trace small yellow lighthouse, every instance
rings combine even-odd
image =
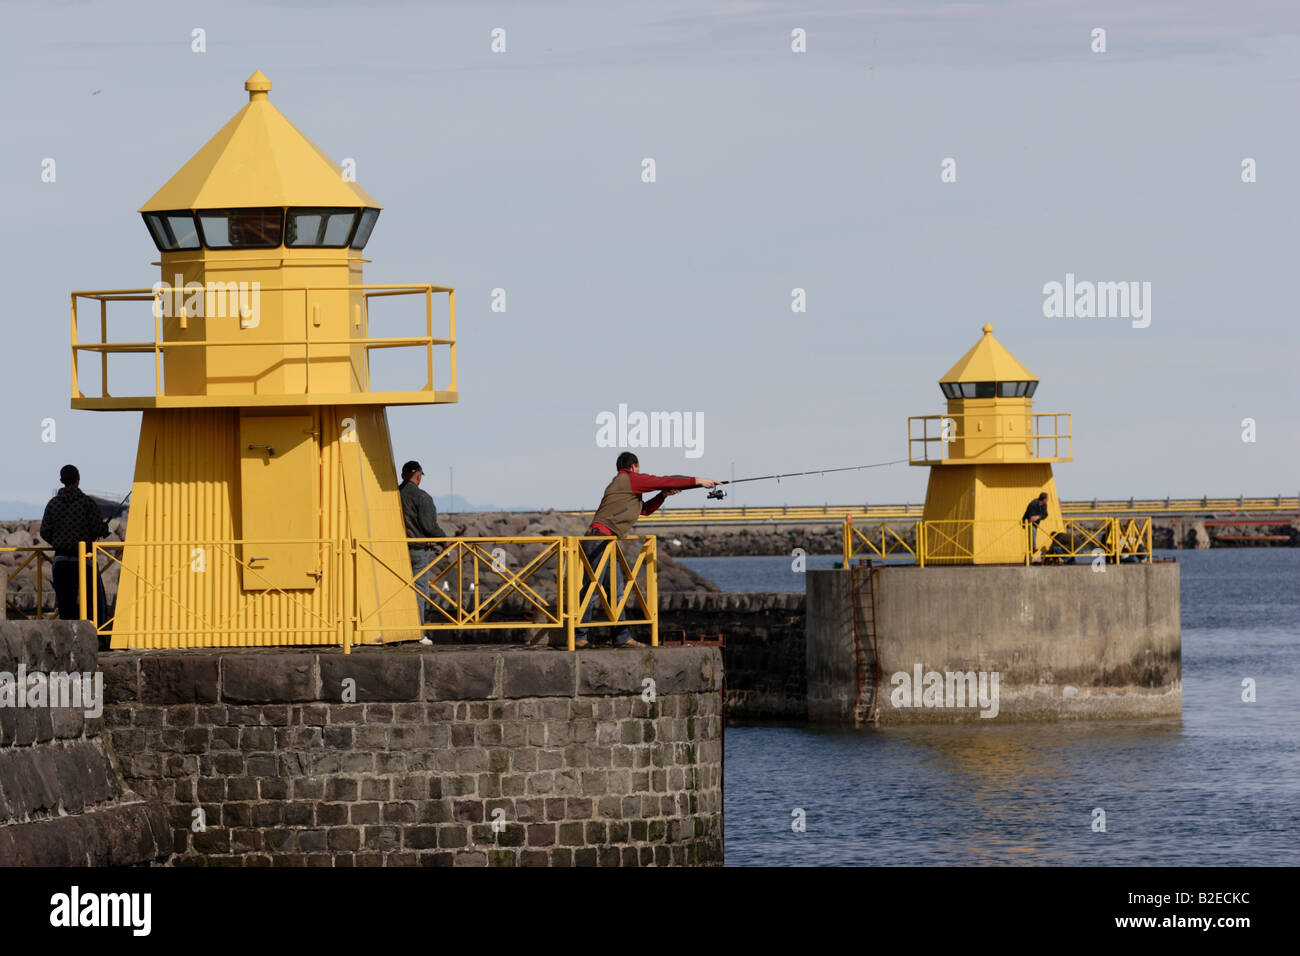
[[[924,509],[926,548],[931,562],[983,564],[1024,563],[1027,547],[1041,552],[1051,534],[1062,529],[1060,506],[1052,474],[1052,463],[1073,460],[1070,415],[1061,413],[1034,413],[1032,399],[1040,381],[993,336],[993,326],[985,324],[982,337],[938,382],[948,403],[946,415],[909,417],[909,463],[931,468]],[[1044,491],[1048,496],[1048,517],[1040,523],[1031,545],[1030,531],[1020,522],[1028,503]]]
[[[380,206],[270,103],[271,84],[259,70],[245,84],[249,102],[139,210],[160,253],[162,280],[149,289],[73,293],[73,408],[144,411],[112,633],[114,647],[341,643],[344,607],[384,624],[383,641],[419,638],[415,593],[402,581],[411,573],[385,407],[457,401],[453,289],[433,285],[367,286],[362,279],[363,253],[380,213]],[[120,354],[148,357],[153,391],[131,396],[109,393],[109,358]],[[122,301],[152,301],[152,337],[137,319],[131,341],[110,341],[108,305]],[[87,352],[100,354],[98,395],[77,366]],[[434,297],[446,294],[448,332],[434,337]],[[97,301],[98,341],[85,339],[85,299]],[[435,349],[446,384],[434,388]],[[360,558],[345,554],[360,538],[368,544]],[[399,361],[371,364],[376,354],[398,356]]]

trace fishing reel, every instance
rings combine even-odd
[[[720,500],[726,498],[726,492],[721,486],[716,486],[709,490],[706,497],[709,499],[715,499]]]

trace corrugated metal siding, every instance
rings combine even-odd
[[[339,546],[354,536],[402,539],[404,532],[384,409],[310,408],[320,429],[322,578],[315,588],[285,592],[241,590],[237,546],[216,543],[241,538],[257,540],[257,530],[241,528],[238,512],[238,408],[144,411],[112,646],[157,648],[323,644],[340,641],[346,580],[342,564],[349,556]],[[358,590],[361,613],[394,626],[384,634],[385,641],[417,638],[415,600],[388,571],[377,571],[363,560]],[[399,570],[410,567],[405,547],[400,542],[384,550],[384,559]],[[342,419],[356,418],[356,442],[342,442]],[[195,547],[204,547],[205,571],[195,570]]]

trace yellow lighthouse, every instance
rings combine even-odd
[[[1032,401],[1039,380],[993,336],[993,326],[985,324],[982,338],[938,381],[948,404],[946,415],[909,417],[909,463],[931,468],[924,509],[925,550],[931,563],[968,564],[1024,563],[1029,552],[1044,550],[1049,535],[1062,529],[1060,506],[1052,474],[1052,463],[1072,460],[1071,422],[1068,413],[1034,413]],[[1048,514],[1033,536],[1021,519],[1029,502],[1045,491],[1048,496]]]
[[[363,254],[381,207],[270,103],[271,84],[259,70],[245,83],[249,102],[139,210],[160,254],[161,280],[153,288],[73,293],[73,408],[144,411],[125,544],[112,558],[122,564],[112,630],[114,648],[341,642],[345,609],[383,623],[383,641],[418,639],[419,617],[411,576],[385,407],[457,401],[453,289],[429,285],[365,285]],[[148,360],[153,389],[129,397],[109,391],[109,359],[127,355]],[[137,312],[129,341],[109,340],[109,304],[151,302],[152,337]],[[446,333],[435,336],[434,300],[446,295]],[[98,390],[88,380],[86,365],[98,365]],[[99,337],[87,339],[87,327],[98,324]],[[435,356],[444,384],[435,388]]]

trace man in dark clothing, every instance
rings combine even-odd
[[[410,539],[447,537],[438,522],[436,507],[431,496],[419,487],[423,476],[422,466],[413,460],[404,464],[401,471],[402,482],[399,487],[406,533]],[[431,569],[422,572],[432,561],[439,551],[427,543],[414,542],[408,545],[411,561],[415,587],[423,592]],[[432,608],[422,597],[419,601],[422,611],[422,618],[427,623],[432,620]]]
[[[52,576],[60,619],[77,620],[80,616],[78,557],[79,544],[84,542],[89,553],[94,542],[108,535],[108,528],[97,503],[79,489],[79,471],[74,465],[64,465],[60,472],[62,487],[46,506],[40,529],[40,537],[54,549]],[[87,556],[87,574],[95,579],[97,586],[98,620],[108,619],[107,604],[102,582],[94,573],[93,556]],[[93,617],[94,611],[89,601],[87,607]]]
[[[1036,549],[1036,533],[1039,522],[1047,517],[1048,511],[1047,506],[1048,494],[1043,491],[1038,497],[1029,503],[1022,518],[1022,522],[1028,522],[1030,529],[1030,550],[1032,554]]]
[[[630,534],[638,517],[654,513],[670,495],[695,487],[712,488],[717,482],[711,479],[681,476],[654,476],[640,473],[637,456],[629,452],[619,454],[616,464],[617,473],[607,486],[586,535],[620,537]],[[594,569],[608,545],[603,541],[586,541],[581,546]],[[629,629],[623,628],[614,639],[614,646],[636,648],[646,646],[632,638]],[[580,649],[590,646],[585,627],[575,634],[575,646]],[[583,618],[583,624],[590,620],[600,600],[594,593]],[[656,490],[657,495],[645,502],[641,495]],[[589,583],[584,580],[582,591]],[[626,611],[620,619],[626,619]]]

